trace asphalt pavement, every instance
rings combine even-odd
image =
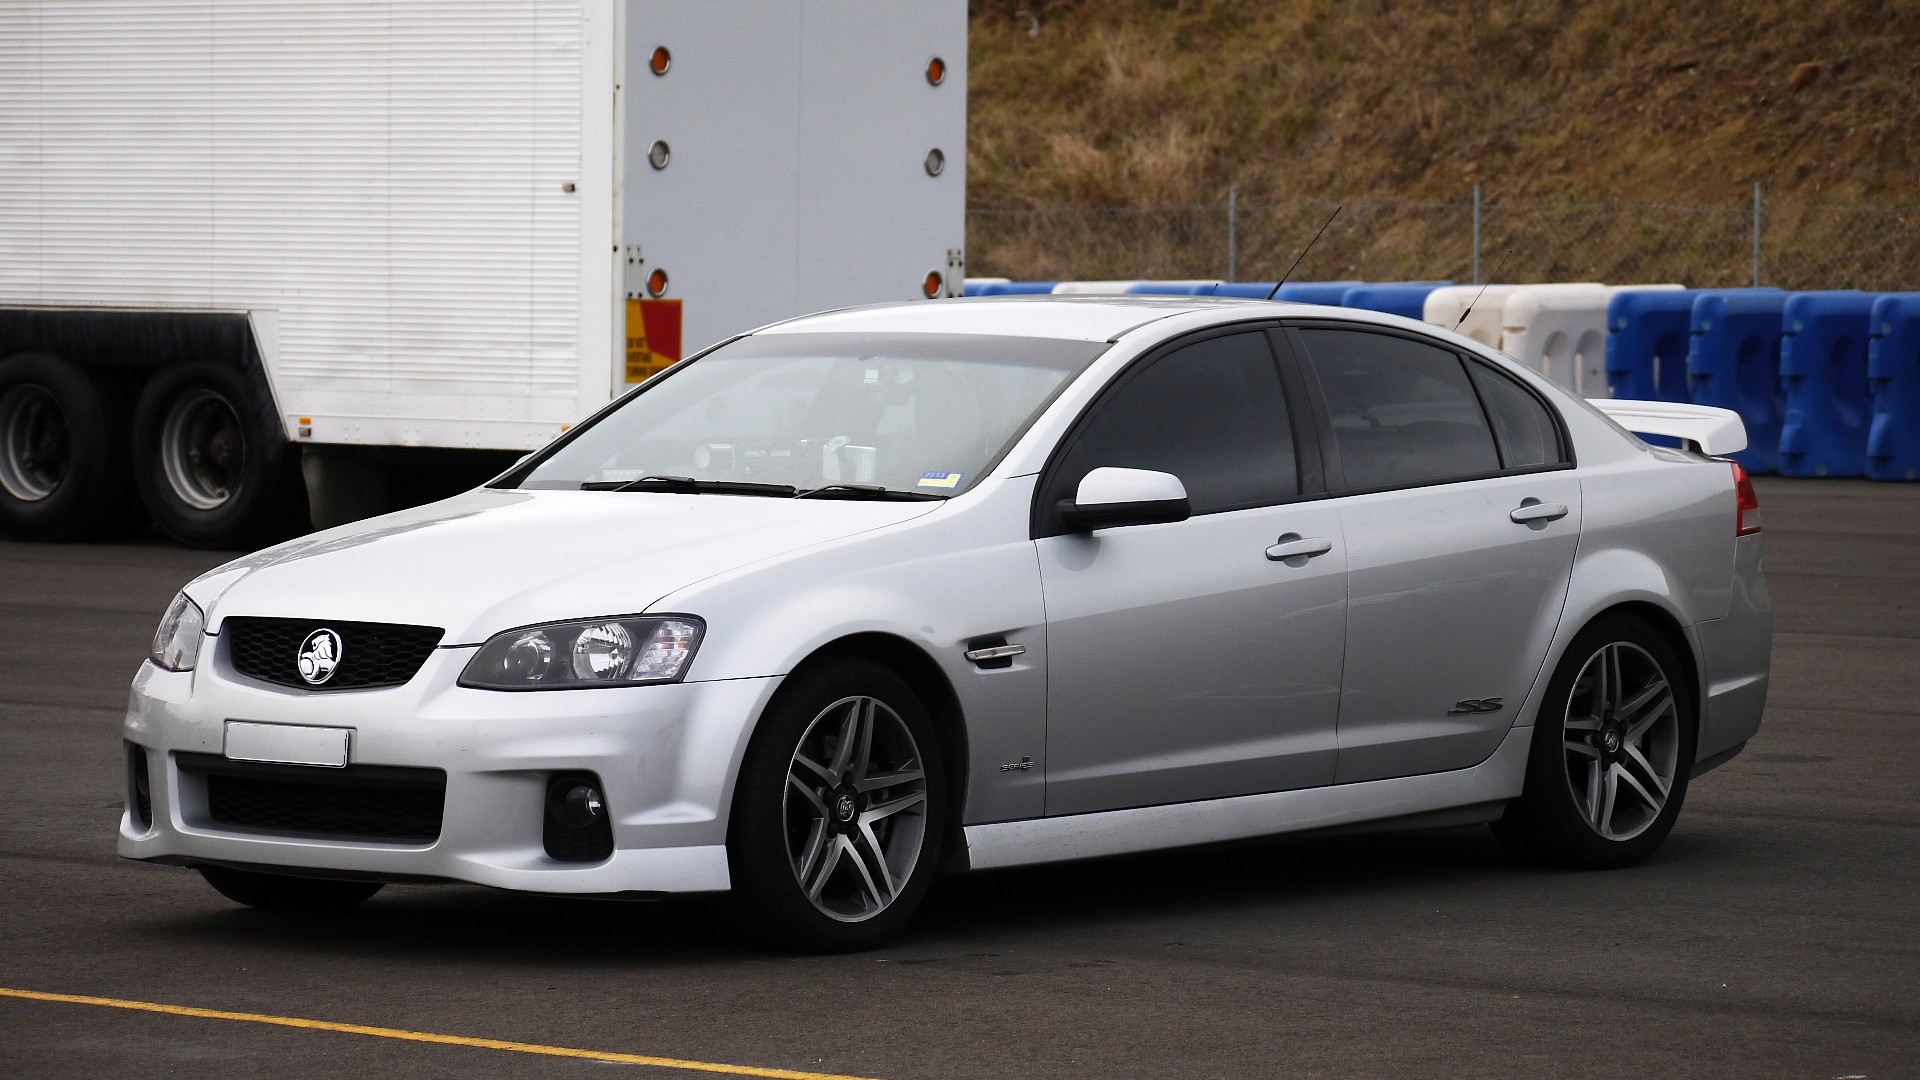
[[[781,1070],[900,1079],[962,1076],[1141,1077],[1473,1076],[1920,1077],[1920,485],[1761,480],[1767,569],[1776,605],[1774,678],[1765,726],[1741,757],[1696,782],[1673,836],[1647,865],[1613,873],[1546,872],[1514,863],[1482,828],[1290,841],[945,878],[907,936],[879,952],[827,958],[772,955],[743,945],[727,904],[709,899],[638,903],[531,898],[462,886],[394,886],[347,916],[280,916],[234,907],[187,870],[121,862],[113,847],[123,794],[120,720],[128,683],[175,588],[225,556],[159,544],[0,547],[0,1077],[602,1076],[610,1067],[645,1077]]]

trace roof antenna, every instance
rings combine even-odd
[[[1497,279],[1500,273],[1513,253],[1513,249],[1508,249],[1495,269],[1488,282],[1483,283],[1481,288],[1451,329],[1456,332],[1480,300],[1492,280]]]
[[[1299,263],[1310,250],[1338,214],[1344,208],[1342,204],[1337,206],[1333,212],[1315,235],[1303,249],[1267,296],[1266,300],[1272,300],[1277,294],[1279,288],[1283,286]]]

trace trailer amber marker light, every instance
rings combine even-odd
[[[671,53],[665,46],[658,46],[652,51],[649,61],[649,68],[654,75],[662,76],[668,72],[671,64]]]
[[[662,269],[655,268],[650,274],[647,281],[648,290],[652,296],[659,297],[665,292],[668,286],[668,274]]]
[[[938,86],[943,83],[946,73],[946,66],[943,59],[937,56],[929,61],[926,71],[926,78],[931,85]]]
[[[939,296],[943,283],[942,275],[936,271],[931,271],[926,276],[923,283],[923,294],[930,299]]]

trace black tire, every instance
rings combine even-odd
[[[298,531],[305,516],[305,493],[297,455],[273,423],[271,409],[262,410],[258,392],[238,369],[218,362],[204,361],[164,368],[154,374],[141,394],[134,414],[135,482],[142,502],[159,526],[180,543],[195,547],[246,548],[284,539]]]
[[[1684,665],[1664,636],[1641,618],[1620,614],[1601,617],[1575,637],[1550,680],[1536,723],[1523,794],[1491,828],[1511,851],[1531,861],[1579,869],[1616,869],[1638,864],[1658,848],[1671,830],[1684,802],[1698,737],[1695,708]],[[1601,681],[1610,678],[1614,688],[1609,694]]]
[[[384,883],[310,878],[210,866],[197,868],[208,884],[225,897],[239,904],[264,910],[310,912],[340,911],[356,906],[373,896],[384,887]]]
[[[128,395],[118,381],[89,373],[51,355],[20,354],[0,362],[0,530],[17,539],[43,541],[85,540],[124,535],[138,527],[144,517],[132,495],[128,436]]]
[[[912,917],[935,876],[950,805],[938,738],[926,708],[902,679],[882,665],[860,659],[836,657],[802,669],[780,689],[749,745],[733,798],[728,847],[733,886],[751,929],[776,947],[809,952],[844,952],[870,948],[899,932]],[[830,759],[813,773],[798,760],[835,755],[847,717],[868,700],[877,703],[868,713],[867,760],[836,771]],[[818,870],[817,901],[802,884],[802,862]],[[811,793],[799,792],[789,781],[789,772],[819,779]],[[817,861],[805,862],[816,822],[824,838]],[[841,777],[835,786],[825,784],[830,770]]]

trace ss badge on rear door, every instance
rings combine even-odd
[[[1448,711],[1447,715],[1458,715],[1496,712],[1503,708],[1503,697],[1491,697],[1479,699],[1465,699],[1457,702],[1454,708]]]

